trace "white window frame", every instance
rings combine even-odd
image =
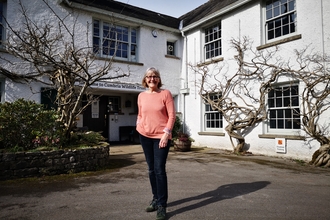
[[[301,124],[300,107],[301,101],[299,91],[299,83],[295,82],[296,83],[285,83],[273,85],[274,93],[270,92],[267,97],[267,127],[268,133],[278,134],[282,134],[297,135],[301,130]],[[293,122],[299,119],[299,122]],[[276,90],[278,91],[276,94]]]
[[[128,61],[133,62],[137,62],[138,35],[138,29],[134,27],[131,27],[127,25],[113,24],[109,22],[103,21],[100,19],[93,19],[93,49],[94,53],[101,57],[107,58],[111,58],[113,57],[118,60]],[[108,35],[104,35],[106,32],[105,28],[109,29]],[[106,47],[102,46],[107,44],[111,44]]]
[[[265,0],[264,3],[264,34],[265,43],[266,43],[285,38],[297,33],[297,19],[296,0]],[[273,31],[272,35],[269,34]]]
[[[218,21],[218,22],[205,28],[203,33],[204,41],[203,39],[204,45],[204,58],[205,60],[209,60],[217,57],[222,56],[222,29],[221,20]]]
[[[202,102],[203,114],[202,122],[203,126],[203,131],[208,132],[218,132],[223,130],[223,117],[221,113],[217,110],[212,109],[211,105],[204,101]],[[209,95],[215,98],[219,94],[212,94],[214,95]]]

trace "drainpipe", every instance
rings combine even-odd
[[[323,5],[323,0],[321,0],[321,30],[322,34],[321,32],[322,42],[322,47],[323,59],[325,56],[325,48],[324,41],[325,43],[324,36],[324,20]]]
[[[181,34],[184,39],[184,46],[185,50],[184,57],[183,62],[184,60],[185,70],[184,87],[185,88],[180,89],[180,94],[184,95],[183,96],[183,101],[182,99],[183,105],[183,111],[182,120],[183,128],[183,132],[186,132],[185,124],[186,120],[185,121],[186,108],[185,103],[186,95],[189,94],[188,81],[188,64],[187,60],[188,54],[187,45],[188,47],[187,40],[187,35],[186,37],[183,30],[182,32],[183,24],[183,20],[181,20],[180,23],[179,29],[181,32]]]

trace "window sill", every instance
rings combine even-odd
[[[180,58],[176,56],[172,55],[165,55],[166,58],[168,58],[180,60]]]
[[[276,138],[283,138],[291,140],[304,140],[307,138],[303,136],[290,135],[276,134],[259,134],[258,137],[261,138],[275,139]]]
[[[220,58],[213,58],[204,62],[202,62],[196,65],[199,67],[206,65],[208,65],[214,63],[220,62],[224,60],[224,58],[222,57],[218,57]]]
[[[225,133],[221,132],[198,132],[199,135],[212,136],[225,136]]]
[[[297,35],[289,37],[279,40],[269,43],[267,43],[263,45],[257,47],[257,50],[260,50],[275,46],[277,45],[286,43],[292,41],[297,40],[302,38],[302,35],[300,34],[298,35]]]
[[[129,61],[114,59],[108,58],[97,56],[97,59],[100,60],[105,60],[107,61],[112,60],[112,62],[117,63],[123,63],[127,64],[136,65],[143,66],[144,64],[142,63]]]

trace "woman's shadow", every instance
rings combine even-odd
[[[171,207],[188,202],[196,200],[202,200],[200,202],[180,208],[171,212],[167,213],[168,217],[174,216],[181,213],[202,207],[212,203],[218,202],[222,200],[229,199],[250,193],[261,189],[265,187],[271,183],[267,181],[257,181],[259,182],[245,183],[238,183],[223,185],[214,190],[195,196],[171,202],[168,205],[168,207]]]

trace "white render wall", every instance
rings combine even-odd
[[[160,70],[164,87],[170,90],[175,97],[179,93],[179,87],[178,83],[181,69],[182,48],[181,35],[178,31],[163,31],[161,26],[155,24],[154,28],[140,24],[130,23],[137,26],[138,32],[138,63],[126,62],[115,62],[113,65],[114,68],[120,68],[125,72],[130,71],[131,77],[121,78],[119,82],[126,83],[141,84],[142,78],[147,68],[153,66]],[[113,17],[94,13],[80,11],[79,16],[75,8],[75,12],[65,19],[65,24],[72,29],[73,21],[77,18],[75,33],[75,42],[78,47],[87,45],[86,32],[89,37],[88,42],[92,42],[92,24],[93,18],[96,18],[111,22]],[[13,83],[7,79],[5,83],[5,94],[4,101],[12,102],[19,98],[25,98],[34,100],[40,103],[40,96],[39,92],[42,85],[34,84],[29,86]],[[52,14],[42,1],[38,0],[23,1],[30,18],[41,23],[48,19],[52,19]],[[13,0],[7,0],[7,19],[10,24],[15,24],[15,28],[19,28],[17,25],[23,21],[17,1]],[[72,9],[57,4],[58,1],[49,1],[51,6],[60,17],[64,18]],[[179,59],[165,57],[167,51],[166,44],[167,41],[176,41],[176,55]],[[14,66],[7,64],[7,66],[0,61],[3,66],[9,69],[16,68],[15,71],[24,73],[31,66],[23,64],[17,59]],[[158,32],[158,37],[154,38],[151,33],[155,28]],[[15,60],[7,54],[3,52],[1,55],[13,60]],[[99,61],[101,65],[105,61]],[[105,91],[105,93],[111,93],[111,91]],[[116,21],[120,24],[119,20]]]
[[[322,0],[313,1],[312,7],[310,0],[297,0],[297,32],[291,35],[285,36],[281,39],[285,38],[289,36],[301,34],[303,38],[279,45],[281,51],[279,55],[285,60],[290,59],[293,55],[293,49],[302,49],[309,45],[310,51],[319,52],[327,51],[329,54],[330,48],[329,38],[330,25],[325,21],[329,20],[330,2]],[[246,36],[253,40],[253,48],[263,45],[264,40],[261,36],[262,33],[261,26],[262,11],[259,3],[250,3],[232,13],[227,14],[221,17],[222,31],[222,52],[224,60],[217,64],[225,66],[224,72],[233,73],[236,71],[237,65],[233,59],[235,51],[230,46],[229,41],[233,38],[237,39],[240,37]],[[232,150],[232,146],[228,134],[223,130],[224,136],[199,135],[198,132],[203,131],[203,119],[202,102],[198,94],[198,77],[188,67],[188,79],[185,72],[187,68],[183,62],[183,67],[182,78],[186,78],[188,83],[189,95],[180,95],[181,101],[185,103],[181,108],[187,128],[195,140],[194,145],[204,147],[218,148]],[[311,160],[312,154],[319,148],[319,144],[316,140],[306,139],[306,141],[298,140],[286,140],[287,152],[284,154],[275,152],[275,138],[259,138],[257,135],[266,134],[267,130],[264,123],[260,123],[251,133],[246,136],[246,143],[250,146],[249,151],[255,154],[261,154],[307,160]],[[190,30],[185,33],[187,37],[187,45],[184,49],[188,49],[187,56],[188,63],[195,64],[203,62],[203,51],[201,50],[203,45],[203,27]],[[212,66],[216,67],[216,65],[209,65],[210,72],[215,71]],[[324,118],[329,121],[330,111]],[[321,24],[323,12],[323,30]],[[223,128],[228,124],[224,121]],[[213,22],[218,21],[213,18]],[[181,88],[185,88],[183,83]]]

